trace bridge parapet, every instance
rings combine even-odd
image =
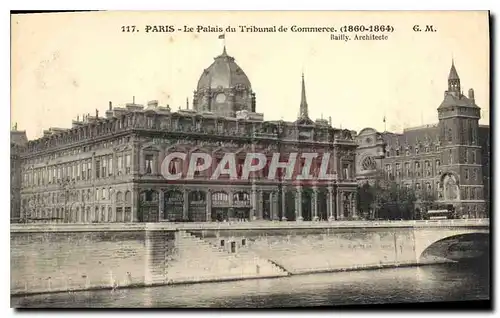
[[[288,229],[323,228],[381,228],[424,227],[489,227],[489,219],[453,219],[449,220],[420,220],[398,221],[353,221],[315,222],[311,221],[295,222],[264,221],[242,222],[204,222],[196,223],[192,222],[186,223],[165,222],[159,223],[111,223],[63,224],[59,223],[47,224],[11,224],[11,232],[76,232],[97,231],[101,232],[110,231],[165,231],[188,230],[215,229]]]

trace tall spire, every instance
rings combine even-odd
[[[449,74],[448,79],[448,92],[452,92],[458,94],[456,95],[460,95],[461,92],[460,87],[460,79],[456,70],[454,63],[454,59],[452,57],[452,63]]]
[[[459,77],[454,64],[454,60],[452,57],[452,63],[451,68],[449,74],[448,80],[459,80]]]
[[[308,118],[308,107],[306,97],[305,84],[304,73],[302,73],[302,80],[301,97],[300,108],[300,112],[299,116],[302,118]]]

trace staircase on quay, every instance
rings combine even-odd
[[[241,253],[238,251],[233,253],[220,248],[212,244],[185,231],[179,231],[176,244],[177,246],[177,254],[167,272],[168,283],[183,283],[192,282],[215,281],[234,280],[254,278],[267,278],[285,276],[289,276],[288,272],[271,262],[252,253],[246,252]]]

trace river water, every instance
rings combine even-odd
[[[476,263],[439,265],[347,272],[303,275],[271,279],[265,279],[229,282],[166,286],[147,288],[124,289],[112,291],[108,290],[50,294],[11,298],[11,306],[19,308],[28,307],[74,308],[91,307],[95,308],[170,307],[260,308],[328,306],[366,304],[432,302],[437,301],[488,300],[490,283],[489,266],[487,259]]]

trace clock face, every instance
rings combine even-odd
[[[223,103],[226,99],[226,98],[225,94],[221,93],[217,95],[216,98],[216,102],[221,103]]]

